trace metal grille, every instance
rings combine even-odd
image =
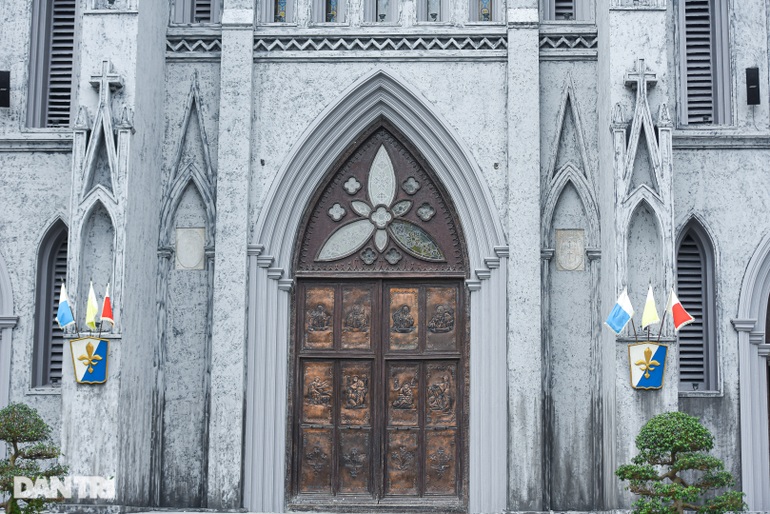
[[[687,120],[688,124],[697,124],[712,123],[714,119],[714,44],[712,28],[713,24],[713,5],[712,0],[685,0],[684,4],[685,70],[686,76]]]
[[[677,256],[677,273],[678,295],[683,307],[694,317],[694,322],[679,331],[679,360],[680,382],[690,384],[693,389],[705,387],[707,379],[706,353],[708,348],[704,321],[706,294],[705,257],[702,245],[690,233],[685,236],[681,244]],[[698,386],[692,387],[693,383]]]
[[[51,335],[48,365],[48,374],[50,383],[60,383],[62,374],[64,340],[63,333],[56,320],[56,316],[59,304],[59,293],[62,283],[66,280],[67,264],[67,241],[65,240],[56,252],[54,260],[52,287],[50,292],[52,303],[51,322]]]
[[[54,0],[52,5],[49,52],[50,60],[46,93],[47,95],[46,125],[50,127],[65,126],[70,125],[70,116],[72,89],[74,39],[76,0]]]

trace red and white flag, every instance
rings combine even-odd
[[[679,331],[683,327],[693,322],[694,318],[685,310],[672,287],[668,300],[666,309],[671,316],[676,331]]]
[[[108,283],[106,290],[100,317],[101,322],[108,321],[114,326],[113,314],[110,297],[109,290],[109,285]]]

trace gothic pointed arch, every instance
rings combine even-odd
[[[61,219],[57,218],[47,229],[38,248],[37,265],[35,316],[35,343],[33,361],[32,383],[33,387],[53,385],[59,384],[62,377],[64,348],[64,334],[54,319],[56,310],[58,309],[59,291],[67,276],[68,228]]]
[[[767,398],[763,390],[767,386],[770,355],[768,312],[770,304],[770,235],[765,234],[748,263],[741,286],[737,317],[731,321],[738,334],[738,350],[740,381],[739,397],[740,401],[741,461],[742,490],[746,495],[745,500],[751,510],[762,511],[770,508],[770,492],[766,485],[770,480],[770,433]]]
[[[707,230],[696,216],[692,216],[682,228],[677,239],[676,250],[676,284],[677,294],[684,307],[696,320],[692,323],[684,327],[678,332],[679,352],[679,369],[680,391],[715,391],[719,389],[716,318],[716,261],[713,242]]]
[[[299,247],[295,253],[295,269],[298,274],[326,272],[392,273],[399,272],[431,272],[446,275],[468,276],[466,252],[462,230],[453,213],[454,207],[429,166],[389,122],[380,120],[367,129],[357,140],[364,142],[344,154],[314,198],[305,217],[305,224],[298,234]]]
[[[567,186],[572,185],[578,193],[588,221],[588,243],[592,246],[598,246],[600,241],[599,216],[598,207],[590,184],[581,171],[570,164],[565,164],[556,174],[551,184],[544,203],[542,229],[542,238],[543,244],[548,245],[553,242],[549,240],[549,234],[552,228],[552,222],[555,210],[563,192]]]
[[[1,252],[0,254],[0,409],[4,408],[8,404],[10,396],[11,374],[11,363],[12,333],[17,320],[14,314],[13,294],[12,287],[6,264]],[[6,450],[3,447],[0,451],[0,459],[4,459]]]
[[[555,139],[548,169],[548,178],[553,180],[558,172],[569,164],[587,177],[591,176],[580,109],[576,97],[574,81],[570,72],[567,77],[564,84],[561,97],[560,108],[557,118],[557,127]]]
[[[471,330],[470,339],[470,409],[477,413],[470,419],[468,494],[469,508],[474,511],[498,511],[506,509],[507,453],[499,450],[507,446],[507,410],[498,407],[507,403],[505,323],[506,311],[505,291],[508,250],[502,224],[487,182],[468,148],[412,84],[378,69],[354,82],[310,124],[287,156],[270,187],[253,228],[250,250],[250,286],[248,344],[244,485],[244,505],[256,511],[283,511],[287,464],[284,448],[287,432],[289,327],[291,322],[289,294],[295,284],[294,251],[305,208],[317,193],[325,176],[355,139],[377,120],[388,120],[428,163],[453,203],[467,246],[468,289],[475,292],[470,306]]]

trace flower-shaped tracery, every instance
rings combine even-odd
[[[358,251],[373,238],[375,248],[382,254],[387,248],[391,237],[406,252],[417,258],[428,261],[443,262],[445,258],[441,250],[431,236],[418,226],[402,218],[412,209],[412,201],[407,199],[396,201],[397,185],[396,177],[392,162],[383,144],[377,152],[369,171],[367,182],[368,203],[360,200],[352,200],[350,206],[352,210],[359,218],[340,227],[325,241],[315,260],[319,262],[327,262],[342,259]]]

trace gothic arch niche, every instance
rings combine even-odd
[[[659,218],[654,208],[645,200],[641,200],[631,215],[627,231],[627,235],[628,293],[633,305],[644,306],[647,292],[650,283],[658,294],[664,290],[664,258]]]
[[[294,303],[292,422],[290,438],[290,506],[332,509],[341,501],[364,508],[384,505],[396,509],[425,506],[463,510],[467,508],[467,420],[469,380],[467,358],[469,336],[467,328],[467,259],[462,234],[448,197],[428,165],[391,125],[381,119],[361,135],[339,160],[307,209],[295,252],[296,285]]]
[[[103,298],[107,285],[113,282],[113,278],[115,247],[115,231],[112,217],[102,202],[98,199],[92,206],[90,212],[85,218],[81,234],[81,252],[79,290],[79,298],[84,299],[88,298],[89,284],[92,280],[98,302]],[[85,309],[81,308],[81,312],[77,313],[79,326],[84,326]]]
[[[594,414],[597,400],[593,374],[598,373],[597,357],[594,347],[594,287],[591,269],[592,264],[586,257],[586,248],[595,237],[583,199],[572,181],[568,180],[561,190],[553,212],[548,240],[555,256],[548,263],[549,318],[546,324],[548,347],[545,353],[545,395],[546,449],[545,456],[546,482],[559,486],[546,488],[547,507],[553,510],[586,510],[595,504],[593,494],[598,485],[595,480],[594,471],[598,458],[594,453],[594,435],[602,429],[595,424]],[[586,409],[584,403],[574,401],[575,396],[591,399],[592,408]],[[575,381],[575,370],[582,370],[585,380]]]

